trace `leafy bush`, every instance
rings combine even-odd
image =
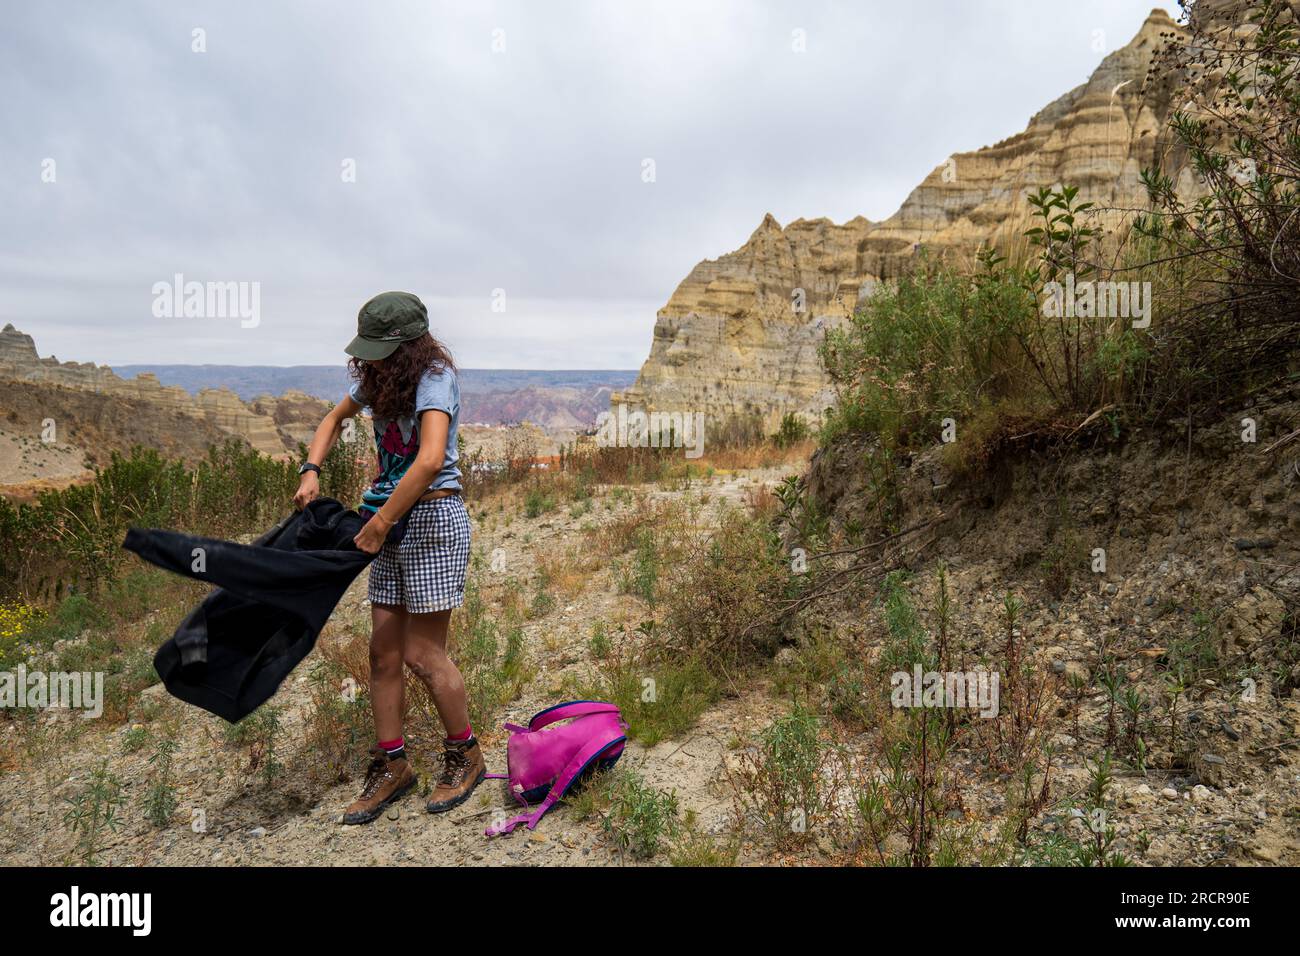
[[[43,492],[35,504],[16,505],[0,497],[0,536],[9,546],[0,553],[0,597],[23,598],[33,603],[54,600],[75,590],[91,595],[108,587],[118,578],[129,555],[120,546],[128,526],[163,527],[223,538],[264,530],[287,511],[299,478],[291,461],[272,459],[233,439],[221,446],[211,446],[207,457],[188,468],[183,462],[166,459],[155,450],[138,447],[126,455],[115,453],[90,483]],[[359,496],[364,470],[352,447],[339,442],[324,465],[323,492],[350,502]],[[137,606],[147,605],[149,595],[136,595]]]
[[[732,780],[739,815],[756,821],[778,844],[787,845],[804,841],[816,823],[820,823],[829,793],[823,777],[830,754],[821,740],[820,723],[815,715],[796,702],[789,713],[772,722],[761,734],[757,746],[742,753]]]
[[[679,824],[677,818],[679,806],[675,792],[659,790],[650,786],[634,770],[619,768],[611,779],[611,800],[609,810],[604,819],[605,831],[619,847],[640,859],[651,859],[658,851],[662,841],[676,833]]]
[[[844,328],[828,331],[821,354],[837,391],[837,403],[823,425],[823,442],[847,432],[877,433],[889,449],[938,440],[946,416],[965,422],[1022,391],[1029,378],[1028,364],[1019,354],[1012,329],[1033,321],[1037,306],[1029,288],[991,258],[985,275],[969,277],[922,254],[914,269],[878,289]]]
[[[1292,121],[1300,106],[1300,38],[1293,6],[1279,0],[1239,0],[1211,17],[1193,17],[1191,41],[1170,47],[1153,67],[1164,75],[1184,77],[1179,103],[1168,124],[1172,140],[1184,153],[1203,190],[1193,196],[1179,191],[1171,174],[1157,167],[1142,172],[1153,210],[1135,221],[1135,232],[1155,241],[1163,260],[1200,267],[1186,272],[1183,301],[1166,324],[1170,333],[1162,337],[1158,376],[1151,400],[1162,409],[1226,400],[1287,373],[1300,341],[1300,314],[1294,305],[1300,296],[1300,141]]]
[[[588,681],[573,680],[567,681],[566,689],[574,698],[607,700],[617,704],[628,725],[628,735],[648,747],[662,740],[677,737],[689,730],[708,707],[720,698],[720,685],[701,660],[694,657],[653,659],[653,642],[645,647],[622,653],[608,651],[598,663],[597,674]]]
[[[775,651],[780,635],[779,603],[790,596],[799,583],[777,533],[765,519],[737,508],[724,511],[714,532],[683,543],[680,557],[666,564],[660,591],[667,633],[665,642],[682,658],[698,658],[719,676]]]
[[[174,775],[174,757],[179,745],[172,736],[165,736],[157,741],[154,752],[150,757],[151,777],[143,799],[145,815],[154,826],[161,828],[166,826],[171,820],[179,804]]]
[[[1011,263],[990,249],[980,252],[981,269],[971,276],[922,254],[902,276],[881,286],[844,328],[828,332],[821,352],[837,392],[837,403],[823,424],[824,442],[849,432],[879,435],[881,455],[921,447],[941,439],[946,418],[956,426],[955,465],[980,465],[1012,437],[1074,435],[1086,423],[1109,424],[1115,434],[1123,423],[1208,414],[1292,373],[1300,335],[1300,136],[1280,118],[1300,110],[1300,34],[1293,8],[1281,0],[1241,1],[1211,16],[1191,18],[1192,40],[1170,45],[1153,66],[1151,82],[1179,85],[1166,132],[1176,148],[1159,153],[1186,158],[1188,177],[1161,166],[1141,172],[1152,208],[1142,213],[1096,207],[1070,185],[1029,194],[1029,254]],[[1118,283],[1107,292],[1126,293],[1137,282],[1148,305],[1159,304],[1148,329],[1129,321],[1123,307],[1051,308],[1070,283]],[[1102,222],[1118,227],[1104,235]]]
[[[116,832],[121,826],[120,812],[125,803],[122,780],[108,770],[108,761],[104,760],[91,774],[90,782],[85,788],[65,798],[67,807],[62,820],[74,835],[76,851],[83,865],[92,866],[99,864],[98,855],[103,849],[103,842],[109,832]]]
[[[521,622],[509,616],[500,622],[472,580],[467,582],[464,606],[453,614],[452,633],[456,651],[456,662],[465,682],[471,725],[485,729],[495,724],[502,707],[517,697],[530,675],[523,649],[523,632]],[[418,684],[417,693],[426,696],[423,683],[411,679],[410,684]]]
[[[793,413],[786,413],[783,418],[776,434],[772,436],[772,443],[780,448],[786,448],[806,440],[810,435],[811,430],[804,419]]]

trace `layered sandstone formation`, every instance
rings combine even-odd
[[[981,246],[1017,243],[1026,226],[1026,194],[1045,186],[1076,185],[1082,198],[1104,207],[1102,226],[1116,226],[1129,209],[1147,204],[1138,174],[1152,165],[1180,175],[1182,189],[1193,190],[1193,181],[1159,134],[1171,110],[1174,79],[1148,74],[1157,51],[1187,35],[1162,9],[1153,11],[1129,45],[1108,55],[1089,79],[1036,114],[1023,132],[981,150],[956,154],[930,173],[890,218],[876,223],[860,217],[838,226],[826,219],[796,220],[783,228],[769,213],[741,249],[696,265],[658,314],[649,355],[635,384],[611,400],[653,410],[703,411],[713,425],[731,418],[757,419],[771,431],[787,411],[814,419],[831,400],[829,384],[816,350],[827,327],[843,322],[880,281],[896,277],[921,248],[934,255],[972,257]]]
[[[300,444],[309,444],[318,425],[329,407],[329,403],[298,390],[288,389],[278,396],[261,395],[251,401],[248,406],[256,415],[265,417],[274,423],[281,439],[292,452]]]
[[[235,393],[223,388],[204,389],[193,397],[180,387],[161,385],[155,375],[144,373],[130,380],[117,376],[110,367],[90,363],[60,362],[55,356],[40,357],[32,337],[7,324],[0,332],[0,379],[63,388],[146,405],[181,422],[188,420],[202,424],[203,435],[238,437],[262,453],[280,458],[296,453],[297,443],[322,418],[328,404],[301,394],[258,400],[262,405],[247,406]]]

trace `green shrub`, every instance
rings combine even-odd
[[[666,565],[659,589],[666,633],[664,642],[680,659],[697,658],[719,676],[772,655],[780,638],[780,607],[799,587],[799,576],[792,573],[790,561],[775,530],[763,518],[733,508],[722,514],[715,532],[684,544],[680,555]]]
[[[455,660],[466,684],[468,708],[472,725],[487,728],[495,723],[503,707],[517,697],[530,675],[523,649],[523,630],[520,622],[509,615],[500,623],[472,579],[467,584],[464,606],[453,615],[452,631],[455,642]]]
[[[679,804],[675,792],[659,790],[648,785],[640,775],[631,769],[618,768],[612,776],[610,807],[603,821],[604,829],[620,849],[625,850],[638,859],[651,859],[658,851],[662,842],[677,832]]]
[[[944,418],[953,418],[959,427],[1025,393],[1030,374],[1029,363],[1020,352],[1013,330],[1035,320],[1038,305],[1027,284],[992,258],[984,275],[967,276],[922,254],[915,266],[894,282],[883,284],[845,326],[828,332],[820,353],[836,389],[837,402],[823,423],[823,443],[846,433],[878,434],[887,448],[913,447],[940,439]]]
[[[1300,336],[1300,215],[1300,143],[1293,120],[1300,102],[1300,62],[1295,6],[1280,0],[1235,4],[1231,16],[1191,17],[1191,41],[1167,47],[1152,72],[1183,79],[1166,138],[1185,158],[1202,190],[1192,197],[1179,193],[1171,172],[1153,167],[1142,171],[1152,210],[1135,220],[1135,233],[1152,241],[1148,257],[1175,280],[1178,293],[1167,305],[1145,399],[1153,411],[1183,410],[1235,399],[1292,373]]]
[[[557,501],[553,489],[537,484],[526,491],[524,502],[524,508],[525,516],[531,519],[552,511],[557,507]]]
[[[75,592],[91,596],[104,592],[111,603],[142,614],[161,589],[160,577],[133,571],[123,578],[121,571],[132,558],[120,547],[128,526],[169,528],[222,539],[261,531],[287,513],[298,478],[292,461],[268,458],[235,439],[209,448],[208,455],[193,465],[165,458],[156,450],[137,447],[127,454],[114,453],[90,483],[43,492],[34,504],[16,505],[0,497],[0,536],[8,545],[0,554],[0,598],[23,598],[29,601],[51,601]],[[364,483],[364,466],[353,447],[339,442],[324,463],[322,491],[348,502],[356,500]]]
[[[785,448],[806,440],[810,436],[811,430],[805,420],[795,413],[786,413],[783,417],[777,432],[772,438],[772,442],[778,447]]]
[[[227,743],[247,748],[249,760],[247,770],[250,774],[260,770],[264,781],[269,784],[279,776],[284,768],[279,759],[279,747],[283,728],[282,721],[283,707],[268,702],[236,723],[227,727],[225,733]]]
[[[720,698],[721,686],[704,662],[698,658],[651,660],[647,654],[611,654],[599,661],[594,679],[584,682],[569,682],[575,698],[608,700],[618,705],[629,726],[628,735],[649,747],[662,740],[678,737],[692,727],[704,711]]]
[[[636,595],[646,602],[651,608],[655,607],[662,558],[659,552],[654,527],[642,526],[635,531],[635,544],[634,553],[629,562],[620,566],[620,593]]]
[[[106,759],[92,772],[89,784],[83,789],[65,798],[67,805],[63,818],[64,825],[73,832],[76,851],[82,865],[93,866],[98,864],[98,857],[106,834],[118,830],[121,824],[119,813],[125,802],[122,781],[108,770],[108,764]]]
[[[822,780],[828,753],[820,738],[820,722],[814,714],[796,702],[788,714],[776,719],[761,733],[757,747],[743,753],[732,779],[741,815],[753,820],[779,844],[792,844],[804,841],[814,824],[821,820],[827,789]]]
[[[171,820],[178,806],[178,799],[173,770],[173,762],[178,745],[172,737],[165,736],[158,740],[149,761],[151,769],[149,782],[143,800],[146,818],[156,827],[165,827]]]

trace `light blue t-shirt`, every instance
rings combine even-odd
[[[429,486],[429,490],[461,489],[461,473],[458,467],[457,433],[460,402],[459,386],[454,371],[449,368],[440,373],[426,370],[417,387],[415,405],[411,415],[393,419],[373,418],[373,427],[379,462],[379,472],[369,488],[362,495],[361,509],[375,511],[381,507],[416,458],[420,445],[419,415],[428,410],[444,411],[450,419],[443,466]],[[369,407],[369,403],[360,391],[360,383],[354,383],[349,390],[349,396],[364,407]]]

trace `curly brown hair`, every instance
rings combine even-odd
[[[448,369],[455,371],[455,364],[447,348],[427,332],[422,337],[401,343],[395,351],[380,363],[370,362],[353,357],[349,360],[348,367],[351,378],[359,384],[360,393],[366,397],[374,415],[385,420],[412,414],[414,409],[417,387],[425,371],[440,373]]]

